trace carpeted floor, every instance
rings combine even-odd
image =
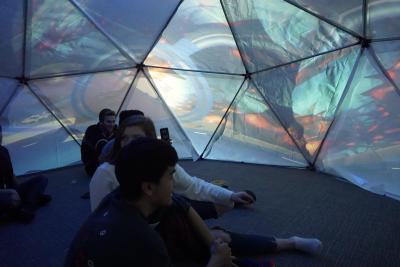
[[[214,161],[205,161],[193,162],[185,161],[180,164],[191,174],[208,180],[217,179],[226,179],[233,190],[249,189],[257,193],[257,203],[250,208],[233,210],[217,220],[209,220],[208,225],[219,225],[233,231],[282,237],[297,235],[320,238],[324,244],[323,254],[316,258],[302,253],[290,252],[266,255],[278,266],[400,266],[400,202],[389,198],[370,193],[346,182],[338,180],[334,177],[306,170],[291,169]],[[80,195],[88,190],[88,180],[81,166],[75,166],[45,173],[49,178],[48,192],[53,195],[53,202],[39,210],[33,223],[28,225],[9,223],[0,225],[0,267],[53,266],[62,266],[69,244],[80,225],[89,214],[89,201],[81,199]]]

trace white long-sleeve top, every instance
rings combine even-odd
[[[190,175],[180,166],[177,163],[175,167],[174,180],[175,181],[174,188],[174,192],[193,200],[206,201],[214,202],[212,203],[233,207],[234,203],[231,199],[233,192],[219,186],[210,183],[196,177]],[[105,162],[98,167],[92,178],[89,186],[90,192],[91,211],[95,210],[103,198],[108,194],[119,186],[119,182],[116,178],[115,171],[115,166],[107,162]]]

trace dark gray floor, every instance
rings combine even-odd
[[[232,189],[249,189],[257,193],[257,203],[250,209],[236,209],[217,220],[208,221],[210,225],[219,225],[231,230],[246,233],[270,235],[278,237],[286,237],[297,235],[320,238],[325,245],[321,257],[312,257],[305,254],[292,252],[268,255],[278,266],[400,266],[400,202],[370,193],[348,183],[339,181],[333,177],[305,170],[290,169],[213,161],[200,161],[195,163],[182,161],[181,165],[190,173],[208,180],[217,179],[227,179]],[[39,210],[33,223],[29,225],[11,224],[0,225],[0,267],[35,266],[62,266],[66,250],[73,236],[89,213],[89,201],[80,199],[80,195],[87,190],[88,181],[81,166],[46,173],[50,180],[48,191],[55,198],[49,205]]]

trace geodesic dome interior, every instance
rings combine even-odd
[[[125,109],[139,109],[153,119],[158,129],[168,127],[175,147],[181,158],[200,158],[294,167],[309,167],[342,177],[373,192],[400,198],[400,0],[349,0],[345,1],[309,0],[183,0],[110,1],[102,0],[3,0],[0,4],[1,19],[0,42],[0,123],[3,129],[3,143],[10,151],[16,174],[45,170],[73,164],[80,161],[80,143],[87,125],[96,123],[99,111],[106,106],[118,112]]]

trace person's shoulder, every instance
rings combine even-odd
[[[86,131],[96,131],[100,130],[99,124],[97,123],[95,124],[91,124],[93,125],[88,126]]]
[[[3,157],[9,157],[9,152],[7,148],[5,146],[1,145],[0,146],[0,156]]]
[[[2,145],[0,145],[0,151],[4,152],[2,151],[8,151],[7,148]]]

